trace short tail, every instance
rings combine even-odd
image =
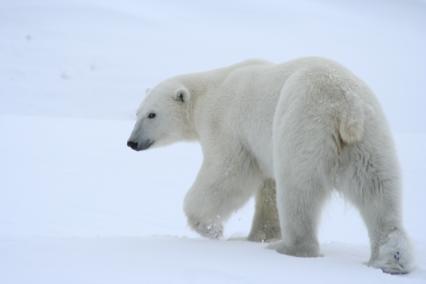
[[[346,143],[350,144],[361,141],[364,133],[364,112],[362,104],[359,97],[355,93],[347,92],[345,95],[346,102],[344,107],[341,109],[340,118],[339,133],[342,140]]]

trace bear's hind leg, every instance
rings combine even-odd
[[[267,179],[262,185],[259,189],[256,195],[255,204],[255,212],[250,233],[248,237],[248,241],[261,242],[275,240],[279,240],[281,237],[281,233],[276,202],[276,195],[275,184],[273,180]]]
[[[342,188],[344,195],[357,206],[367,226],[371,247],[371,255],[368,265],[376,268],[380,268],[384,272],[392,274],[404,274],[409,272],[412,268],[412,258],[410,244],[402,226],[400,202],[400,185],[398,169],[396,165],[396,159],[391,159],[384,157],[380,158],[367,154],[366,149],[360,147],[353,147],[350,153],[352,158],[353,163],[344,177],[346,177],[348,184]],[[354,157],[359,157],[358,161]]]

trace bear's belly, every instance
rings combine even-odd
[[[272,151],[272,137],[263,131],[262,131],[250,139],[249,145],[250,143],[250,154],[254,156],[253,158],[257,163],[262,175],[266,178],[273,178],[274,174],[273,166]]]

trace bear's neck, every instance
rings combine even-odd
[[[212,90],[216,86],[221,83],[226,76],[222,74],[216,70],[211,70],[213,71],[202,72],[183,75],[179,76],[179,81],[183,83],[186,88],[190,91],[191,95],[191,99],[196,100],[201,97],[206,95],[208,91]]]
[[[199,104],[202,99],[203,98],[215,92],[210,92],[215,89],[225,79],[227,74],[224,74],[224,72],[218,72],[218,70],[213,70],[211,71],[182,75],[176,78],[189,90],[191,95],[190,104],[187,115],[187,121],[186,140],[199,140],[199,132],[197,128],[196,117],[195,110],[201,111]]]

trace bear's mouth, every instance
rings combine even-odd
[[[137,151],[140,151],[145,150],[149,148],[153,145],[155,141],[151,140],[145,140],[144,142],[140,143],[139,148],[138,146]]]

